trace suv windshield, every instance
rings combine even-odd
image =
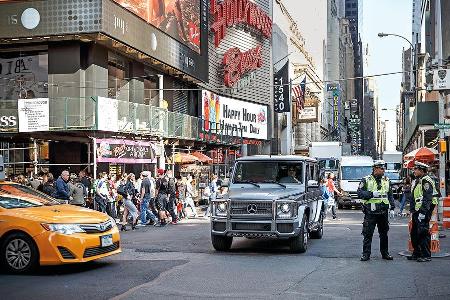
[[[341,167],[342,173],[342,180],[360,180],[364,177],[371,174],[372,170],[372,166],[344,166],[346,167]]]
[[[303,183],[303,162],[279,161],[246,161],[236,163],[236,168],[233,179],[233,183],[237,184],[242,183],[270,183],[293,184],[298,184]]]
[[[51,197],[47,195],[33,189],[17,184],[0,184],[0,206],[7,209],[16,208],[21,208],[43,206],[48,206],[61,204]]]

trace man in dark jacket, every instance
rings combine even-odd
[[[64,170],[61,174],[61,176],[55,181],[56,191],[55,198],[69,201],[71,197],[70,196],[70,190],[68,184],[69,179],[70,175],[68,171]]]

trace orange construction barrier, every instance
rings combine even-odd
[[[450,197],[445,197],[443,201],[443,227],[447,229],[449,229],[450,227]]]

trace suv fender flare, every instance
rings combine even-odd
[[[299,227],[302,222],[304,217],[305,217],[305,211],[307,207],[307,205],[302,204],[304,205],[300,205],[298,209],[297,215],[298,217],[299,225]]]
[[[311,221],[318,222],[319,220],[321,212],[323,212],[324,210],[324,201],[321,199],[317,201],[317,208],[315,213],[314,220]]]

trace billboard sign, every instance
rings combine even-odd
[[[156,163],[156,152],[154,142],[144,141],[127,140],[117,139],[97,139],[97,162],[120,163],[134,164],[139,163]]]
[[[203,129],[206,131],[215,130],[222,130],[224,135],[240,136],[241,132],[243,138],[267,140],[268,112],[268,106],[251,103],[217,95],[217,94],[204,90],[202,92],[202,117],[205,121],[205,125]]]
[[[198,53],[200,53],[200,0],[126,0],[112,0],[124,8],[128,10],[148,23],[161,30]]]
[[[298,122],[301,123],[306,123],[317,122],[318,120],[318,109],[317,105],[313,105],[315,106],[305,106],[299,113],[298,118]]]
[[[28,1],[0,2],[2,15],[9,17],[0,18],[0,38],[11,39],[33,37],[65,36],[82,34],[103,33],[105,37],[122,43],[199,80],[208,82],[208,0],[153,0],[145,1],[101,0],[64,1],[54,0],[45,1]],[[158,8],[152,3],[158,3]]]

